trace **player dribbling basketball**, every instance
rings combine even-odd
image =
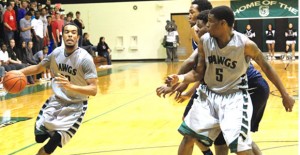
[[[37,143],[41,143],[50,138],[48,142],[38,151],[37,155],[47,155],[53,153],[57,146],[63,147],[74,135],[78,129],[82,121],[84,115],[87,109],[87,100],[90,95],[95,96],[97,93],[97,72],[92,58],[87,51],[79,47],[77,43],[79,38],[78,31],[78,27],[74,24],[70,23],[63,27],[63,39],[66,47],[58,47],[49,55],[45,58],[37,65],[29,66],[19,71],[23,72],[26,75],[31,75],[39,73],[43,71],[47,68],[50,68],[52,73],[56,76],[52,81],[52,88],[54,93],[45,103],[42,107],[37,118],[35,126],[35,138]]]

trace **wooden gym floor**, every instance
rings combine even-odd
[[[181,118],[187,102],[181,103],[177,103],[171,98],[160,98],[156,96],[155,90],[158,86],[162,85],[165,77],[169,74],[176,73],[181,63],[149,62],[135,62],[131,63],[119,62],[113,64],[113,69],[98,70],[98,84],[99,88],[97,96],[90,98],[88,110],[86,114],[82,125],[79,130],[70,142],[63,149],[59,148],[55,151],[54,155],[134,155],[176,155],[182,136],[176,131],[181,122]],[[298,155],[298,61],[290,62],[284,62],[280,60],[271,61],[272,66],[276,69],[289,93],[295,97],[296,103],[292,113],[286,113],[282,105],[280,95],[273,85],[269,83],[271,91],[265,113],[260,125],[259,132],[252,134],[253,139],[260,147],[264,155]],[[28,88],[19,95],[10,95],[8,94],[0,99],[0,155],[34,155],[43,144],[36,144],[34,140],[34,127],[35,119],[43,103],[52,93],[50,86],[50,82],[45,82],[26,87]],[[200,155],[199,149],[195,148],[193,153]]]

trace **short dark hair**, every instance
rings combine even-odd
[[[79,36],[79,28],[75,23],[71,22],[66,24],[65,24],[62,29],[62,33],[64,33],[64,31],[65,27],[71,25],[76,27],[77,29],[77,33]]]
[[[232,27],[235,19],[234,18],[234,14],[232,10],[232,9],[227,6],[220,6],[216,7],[211,10],[210,9],[210,14],[213,14],[216,19],[221,20],[225,20],[227,22],[228,26]]]
[[[29,11],[27,11],[25,15],[26,16],[27,15],[28,16],[32,16],[32,13]]]
[[[73,18],[73,12],[69,12],[67,15],[67,17],[69,17]]]
[[[200,12],[205,10],[209,10],[212,9],[212,4],[207,0],[195,0],[191,3],[197,5],[198,5],[197,10]]]
[[[86,32],[84,33],[83,34],[83,38],[87,35],[89,34]]]
[[[208,10],[203,10],[205,11],[201,11],[199,15],[197,17],[198,20],[201,20],[205,23],[209,22],[208,21],[208,15],[210,11]]]

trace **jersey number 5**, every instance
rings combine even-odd
[[[216,68],[216,81],[222,82],[223,80],[223,75],[222,72],[223,74],[223,69],[221,68]]]

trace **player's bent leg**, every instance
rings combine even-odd
[[[254,141],[252,144],[252,151],[254,155],[262,155],[262,153],[259,148]]]
[[[216,155],[228,155],[228,151],[229,149],[227,145],[226,146],[226,142],[224,138],[222,133],[220,133],[214,142],[215,152]]]
[[[45,134],[43,135],[36,135],[35,137],[35,141],[38,143],[43,143],[48,137],[49,139],[49,135]]]
[[[252,148],[252,142],[250,134],[249,135],[250,129],[250,125],[252,114],[252,104],[250,98],[250,96],[248,92],[244,90],[243,90],[232,94],[232,97],[227,99],[228,98],[222,98],[226,104],[224,104],[225,108],[219,109],[220,110],[219,114],[224,114],[218,117],[220,117],[220,126],[222,130],[226,143],[229,147],[232,153],[243,152],[247,150],[251,150]]]
[[[44,147],[45,152],[49,154],[53,153],[56,148],[61,145],[61,138],[62,138],[60,134],[57,132],[55,132],[55,133],[50,139],[46,145]]]
[[[178,155],[192,155],[194,143],[194,138],[190,137],[192,136],[185,135],[182,140],[179,147],[178,151]]]
[[[226,144],[222,145],[214,145],[215,150],[215,154],[218,155],[228,155],[228,150],[229,150]]]
[[[213,154],[209,147],[204,146],[203,144],[196,140],[195,139],[195,144],[198,146],[201,151],[202,151],[203,155],[213,155]]]

